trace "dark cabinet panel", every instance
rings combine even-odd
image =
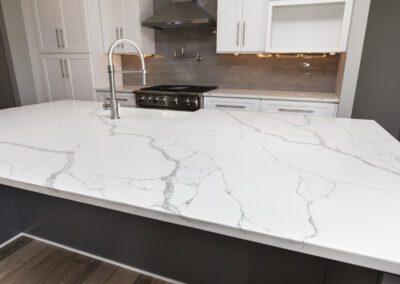
[[[379,284],[381,275],[382,274],[377,271],[338,262],[333,261],[329,261],[327,267],[325,284],[354,284],[358,283],[363,284]]]
[[[15,236],[20,233],[21,229],[19,223],[17,211],[14,201],[14,192],[8,188],[0,185],[0,246],[4,242]]]

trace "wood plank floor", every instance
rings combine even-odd
[[[0,283],[21,284],[42,284],[46,283],[51,284],[65,283],[70,284],[130,284],[167,284],[167,282],[157,279],[129,270],[85,256],[78,254],[35,240],[26,237],[22,237],[0,249]]]

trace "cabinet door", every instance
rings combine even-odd
[[[124,24],[122,28],[122,32],[121,34],[123,38],[126,38],[131,40],[138,44],[142,49],[143,47],[141,41],[141,36],[140,32],[142,28],[141,25],[141,1],[135,0],[123,0],[122,2],[124,14]],[[119,51],[119,52],[124,53],[136,53],[136,50],[132,47],[127,45],[123,45]]]
[[[65,55],[64,62],[65,69],[67,82],[66,87],[68,96],[76,100],[83,100],[94,101],[95,99],[94,87],[92,81],[92,75],[91,60],[90,55],[86,54],[69,54]]]
[[[55,101],[59,100],[72,99],[73,97],[69,95],[66,89],[66,73],[64,65],[64,59],[62,55],[50,54],[41,55],[42,59],[42,63],[43,73],[45,80],[47,95],[50,101]]]
[[[121,38],[121,33],[123,37],[124,29],[124,0],[100,0],[100,4],[102,27],[104,52],[107,53],[112,43]],[[118,50],[121,51],[121,49]]]
[[[337,115],[338,104],[334,103],[307,102],[297,101],[290,101],[268,100],[262,100],[261,107],[261,112],[277,113],[286,114],[309,115],[317,116],[336,117]]]
[[[218,0],[218,13],[217,36],[217,52],[221,53],[228,52],[238,52],[241,50],[242,26],[242,12],[243,0]]]
[[[33,0],[34,6],[33,4],[34,13],[41,53],[53,53],[62,52],[61,33],[60,29],[62,28],[62,16],[61,9],[60,0]]]
[[[231,110],[246,111],[255,112],[259,112],[260,110],[260,100],[258,99],[226,98],[224,97],[206,97],[204,100],[205,109],[210,109]]]
[[[72,53],[77,52],[89,52],[88,36],[87,31],[86,12],[85,1],[79,0],[60,0],[61,4],[63,20],[63,28],[61,36],[63,36],[64,45],[65,47],[64,52]]]
[[[243,0],[243,18],[241,36],[241,43],[243,52],[264,52],[266,47],[266,41],[268,10],[268,6],[269,0]]]

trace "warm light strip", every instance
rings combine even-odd
[[[277,58],[303,58],[307,59],[318,58],[325,58],[329,56],[334,56],[337,54],[335,53],[331,53],[327,54],[327,53],[317,54],[313,54],[293,53],[278,53],[274,54],[268,53],[259,53],[255,55],[260,58],[270,58],[274,56]]]

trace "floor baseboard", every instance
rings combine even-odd
[[[182,283],[168,278],[139,269],[114,261],[95,255],[63,245],[26,233],[21,233],[6,243],[0,246],[0,248],[17,239],[22,236],[30,238],[47,244],[79,254],[85,256],[113,265],[118,266],[125,269],[136,272],[140,274],[146,275],[150,277],[159,279],[168,282],[176,284],[180,284]]]
[[[22,235],[23,237],[23,233],[19,233],[19,234],[13,237],[7,241],[1,244],[0,245],[0,249],[15,241],[17,239],[21,237]]]

